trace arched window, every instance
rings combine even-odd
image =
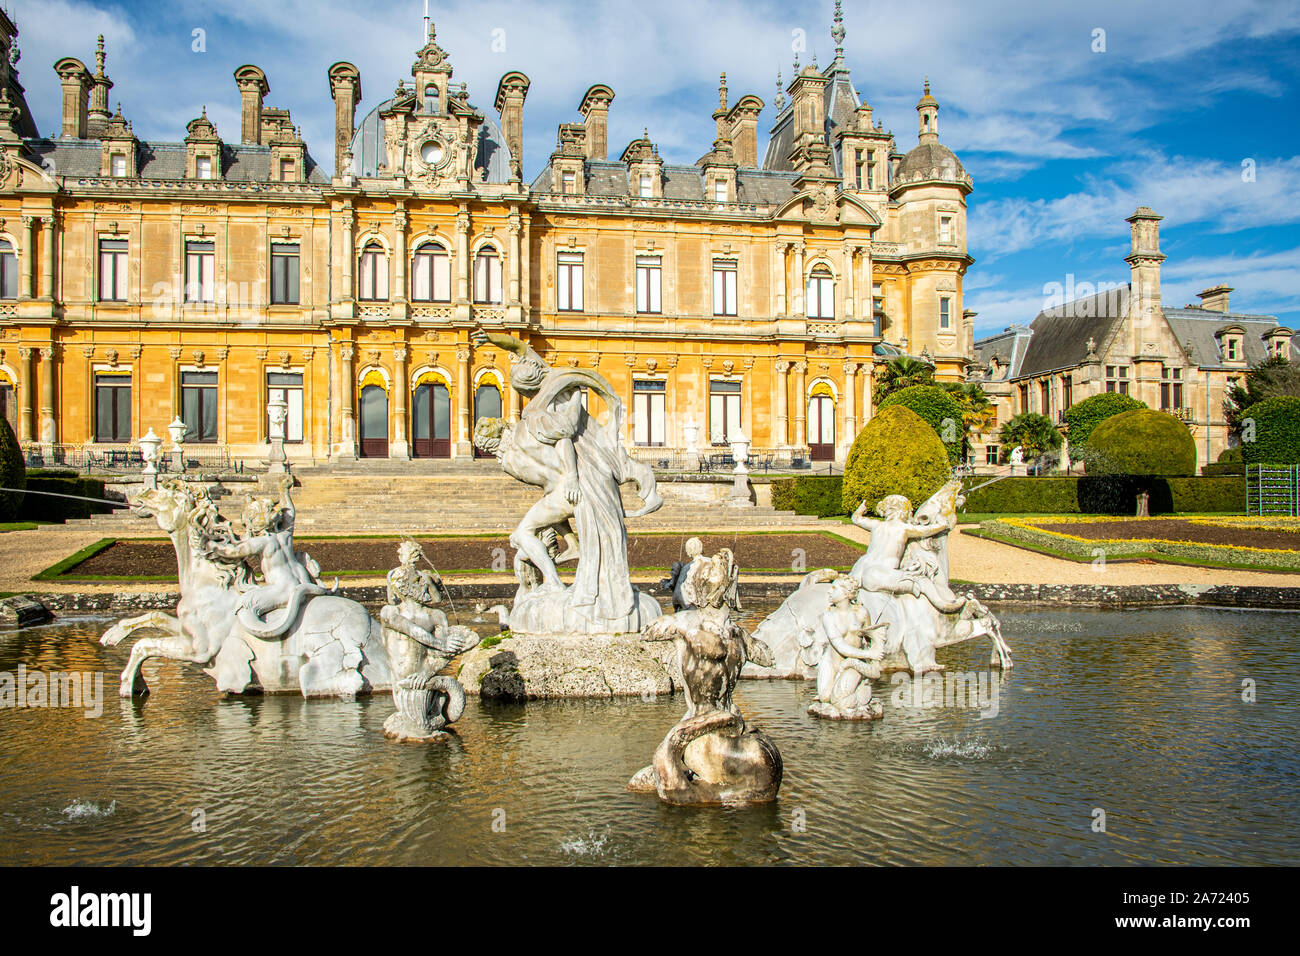
[[[426,84],[424,93],[425,99],[425,112],[428,114],[435,114],[439,112],[439,90],[437,85],[433,83]]]
[[[362,457],[388,457],[388,395],[384,388],[376,384],[368,384],[363,386],[360,392],[360,449]]]
[[[484,246],[475,257],[473,270],[474,286],[474,302],[478,304],[501,304],[503,300],[501,261],[496,249],[490,246]]]
[[[806,300],[806,317],[816,319],[834,319],[834,280],[828,267],[819,264],[813,268],[808,278]]]
[[[378,241],[372,240],[366,244],[361,253],[359,261],[358,277],[359,299],[371,301],[388,300],[388,272],[386,256],[383,247]]]
[[[485,376],[475,390],[474,395],[474,419],[475,425],[481,419],[502,418],[502,393],[492,377]],[[475,446],[474,457],[491,457],[490,453],[484,452]]]
[[[821,384],[815,386],[809,400],[807,420],[808,424],[807,438],[810,450],[810,458],[814,461],[826,461],[833,460],[835,455],[835,405],[833,396],[828,386]]]
[[[442,245],[436,242],[429,242],[420,246],[415,252],[412,263],[411,294],[412,301],[451,302],[450,282],[450,260],[448,252]]]
[[[15,299],[17,295],[17,283],[18,269],[16,252],[12,243],[7,239],[0,239],[0,299]]]

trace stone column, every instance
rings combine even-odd
[[[845,273],[844,315],[847,319],[855,316],[854,299],[855,280],[854,273],[855,259],[857,247],[850,245],[844,248]]]
[[[512,211],[508,227],[509,241],[509,274],[508,303],[511,307],[520,305],[520,289],[521,273],[520,269],[521,249],[521,227],[519,215],[517,209]]]
[[[23,380],[21,384],[21,401],[18,438],[20,442],[35,442],[34,421],[34,410],[36,375],[36,349],[21,347],[18,352],[24,368]]]
[[[459,435],[456,448],[456,457],[469,458],[474,453],[471,438],[471,392],[473,387],[470,371],[471,350],[467,345],[457,349],[458,371],[458,380],[456,389],[457,403],[457,414],[459,425]]]
[[[340,363],[340,446],[337,458],[346,459],[355,459],[357,455],[356,424],[354,408],[355,385],[354,358],[354,347],[349,343],[342,343],[339,353]]]
[[[797,241],[794,245],[793,287],[791,291],[791,297],[793,305],[791,314],[795,316],[805,316],[804,295],[805,291],[804,278],[804,260],[805,244]]]
[[[399,208],[393,212],[393,222],[395,237],[395,258],[394,283],[395,287],[392,291],[392,302],[405,302],[407,298],[407,268],[408,264],[407,247],[407,227],[409,218],[405,208]]]
[[[874,362],[867,362],[862,365],[863,393],[861,420],[863,425],[867,424],[873,416],[873,408],[872,391],[874,383]]]
[[[54,359],[55,351],[52,345],[40,349],[42,364],[41,375],[40,442],[45,453],[53,453],[53,446],[57,440],[57,430],[55,414],[55,386]]]
[[[342,210],[342,228],[344,260],[342,264],[342,279],[341,298],[346,301],[350,301],[355,298],[354,285],[354,276],[356,260],[353,206],[349,203],[344,203]]]
[[[54,216],[50,215],[42,218],[42,240],[44,247],[44,254],[42,258],[41,285],[39,295],[46,298],[54,299],[55,249],[54,224]]]
[[[786,315],[787,291],[787,252],[789,248],[789,243],[779,241],[776,245],[776,274],[775,278],[776,298],[776,316],[782,316]],[[782,444],[785,439],[782,435]]]
[[[806,446],[806,414],[807,404],[805,392],[805,374],[808,364],[804,361],[798,361],[793,364],[795,391],[795,425],[794,446],[802,451]]]
[[[38,217],[28,216],[22,216],[22,222],[24,226],[24,261],[19,276],[20,283],[19,298],[24,299],[31,299],[34,294],[34,282],[36,266],[37,234],[36,225]]]
[[[407,368],[408,350],[404,344],[394,348],[395,371],[393,387],[393,442],[390,448],[390,457],[396,459],[410,459],[410,451],[407,407],[408,403],[409,384]]]
[[[773,438],[774,446],[779,449],[787,447],[789,439],[788,425],[787,398],[788,382],[787,377],[791,362],[781,360],[774,363],[775,425]]]
[[[469,216],[467,211],[463,206],[457,216],[456,225],[457,288],[457,303],[468,303],[470,299],[470,282],[471,266],[469,258]]]
[[[843,429],[840,445],[846,458],[849,449],[858,432],[856,402],[856,383],[855,379],[858,365],[852,362],[846,362],[843,367],[845,379],[844,394]]]

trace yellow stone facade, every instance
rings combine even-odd
[[[765,104],[751,93],[731,104],[722,78],[713,148],[692,167],[664,163],[648,134],[609,159],[606,122],[615,93],[593,85],[540,175],[525,183],[520,162],[528,78],[514,71],[501,78],[492,115],[471,105],[431,27],[407,80],[357,122],[362,77],[349,63],[334,64],[327,77],[337,120],[333,177],[316,165],[286,111],[265,106],[270,81],[256,65],[234,70],[241,107],[240,143],[224,143],[204,114],[190,123],[182,143],[141,143],[120,111],[110,116],[102,41],[93,72],[70,56],[54,66],[64,93],[59,135],[38,136],[14,72],[0,76],[0,239],[12,251],[0,274],[0,397],[22,443],[50,452],[131,446],[150,428],[166,440],[169,422],[181,418],[189,450],[254,461],[266,455],[268,398],[293,392],[288,455],[298,461],[471,456],[472,422],[478,415],[519,413],[505,354],[470,340],[477,325],[524,337],[549,363],[596,369],[624,397],[629,413],[627,442],[652,459],[727,444],[739,431],[773,460],[841,458],[870,414],[874,367],[897,354],[932,360],[940,379],[961,379],[972,352],[971,316],[962,308],[968,175],[937,137],[938,106],[927,88],[918,106],[919,145],[904,156],[853,87],[840,49],[830,68],[803,67],[779,94],[767,149],[760,158],[757,119]],[[7,48],[17,31],[7,17],[0,25],[0,44]]]

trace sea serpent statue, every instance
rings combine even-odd
[[[530,635],[607,635],[635,633],[662,613],[657,601],[630,585],[625,518],[647,515],[662,506],[652,469],[628,456],[623,446],[624,404],[606,380],[592,370],[551,368],[529,345],[510,335],[489,333],[478,327],[473,334],[475,345],[495,345],[511,355],[511,388],[529,400],[516,424],[502,419],[479,419],[474,430],[474,444],[497,457],[507,475],[542,489],[542,497],[529,509],[509,539],[516,552],[514,567],[519,584],[509,622],[512,633]],[[633,480],[644,503],[641,509],[625,515],[619,487]],[[588,413],[583,399],[588,390],[602,400],[610,415],[603,425]],[[559,565],[576,560],[573,584],[566,587],[558,572]]]
[[[246,533],[240,536],[220,514],[207,491],[176,480],[144,492],[134,505],[136,513],[154,516],[160,528],[170,536],[177,558],[180,598],[174,615],[154,611],[118,622],[101,635],[100,644],[114,647],[138,629],[161,630],[162,636],[137,639],[121,677],[120,692],[123,697],[149,693],[139,670],[146,660],[157,657],[200,664],[224,693],[299,692],[306,697],[348,697],[390,688],[391,672],[380,628],[361,604],[326,591],[317,579],[319,569],[309,556],[294,552],[292,537],[294,511],[290,497],[291,477],[285,477],[278,499],[254,499],[244,513]]]
[[[749,660],[760,666],[771,666],[771,650],[731,620],[731,611],[738,608],[737,591],[738,568],[731,550],[723,549],[710,558],[694,557],[687,571],[683,589],[689,606],[649,623],[642,635],[642,641],[675,641],[686,691],[687,713],[669,732],[655,752],[651,765],[638,772],[627,785],[631,792],[655,792],[663,802],[676,805],[732,805],[775,801],[784,770],[777,746],[767,736],[747,726],[732,697],[741,670]]]

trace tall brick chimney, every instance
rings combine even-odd
[[[608,151],[607,132],[607,121],[609,109],[616,94],[607,86],[599,84],[593,86],[585,93],[578,110],[583,117],[586,134],[586,158],[593,160],[606,160]]]

